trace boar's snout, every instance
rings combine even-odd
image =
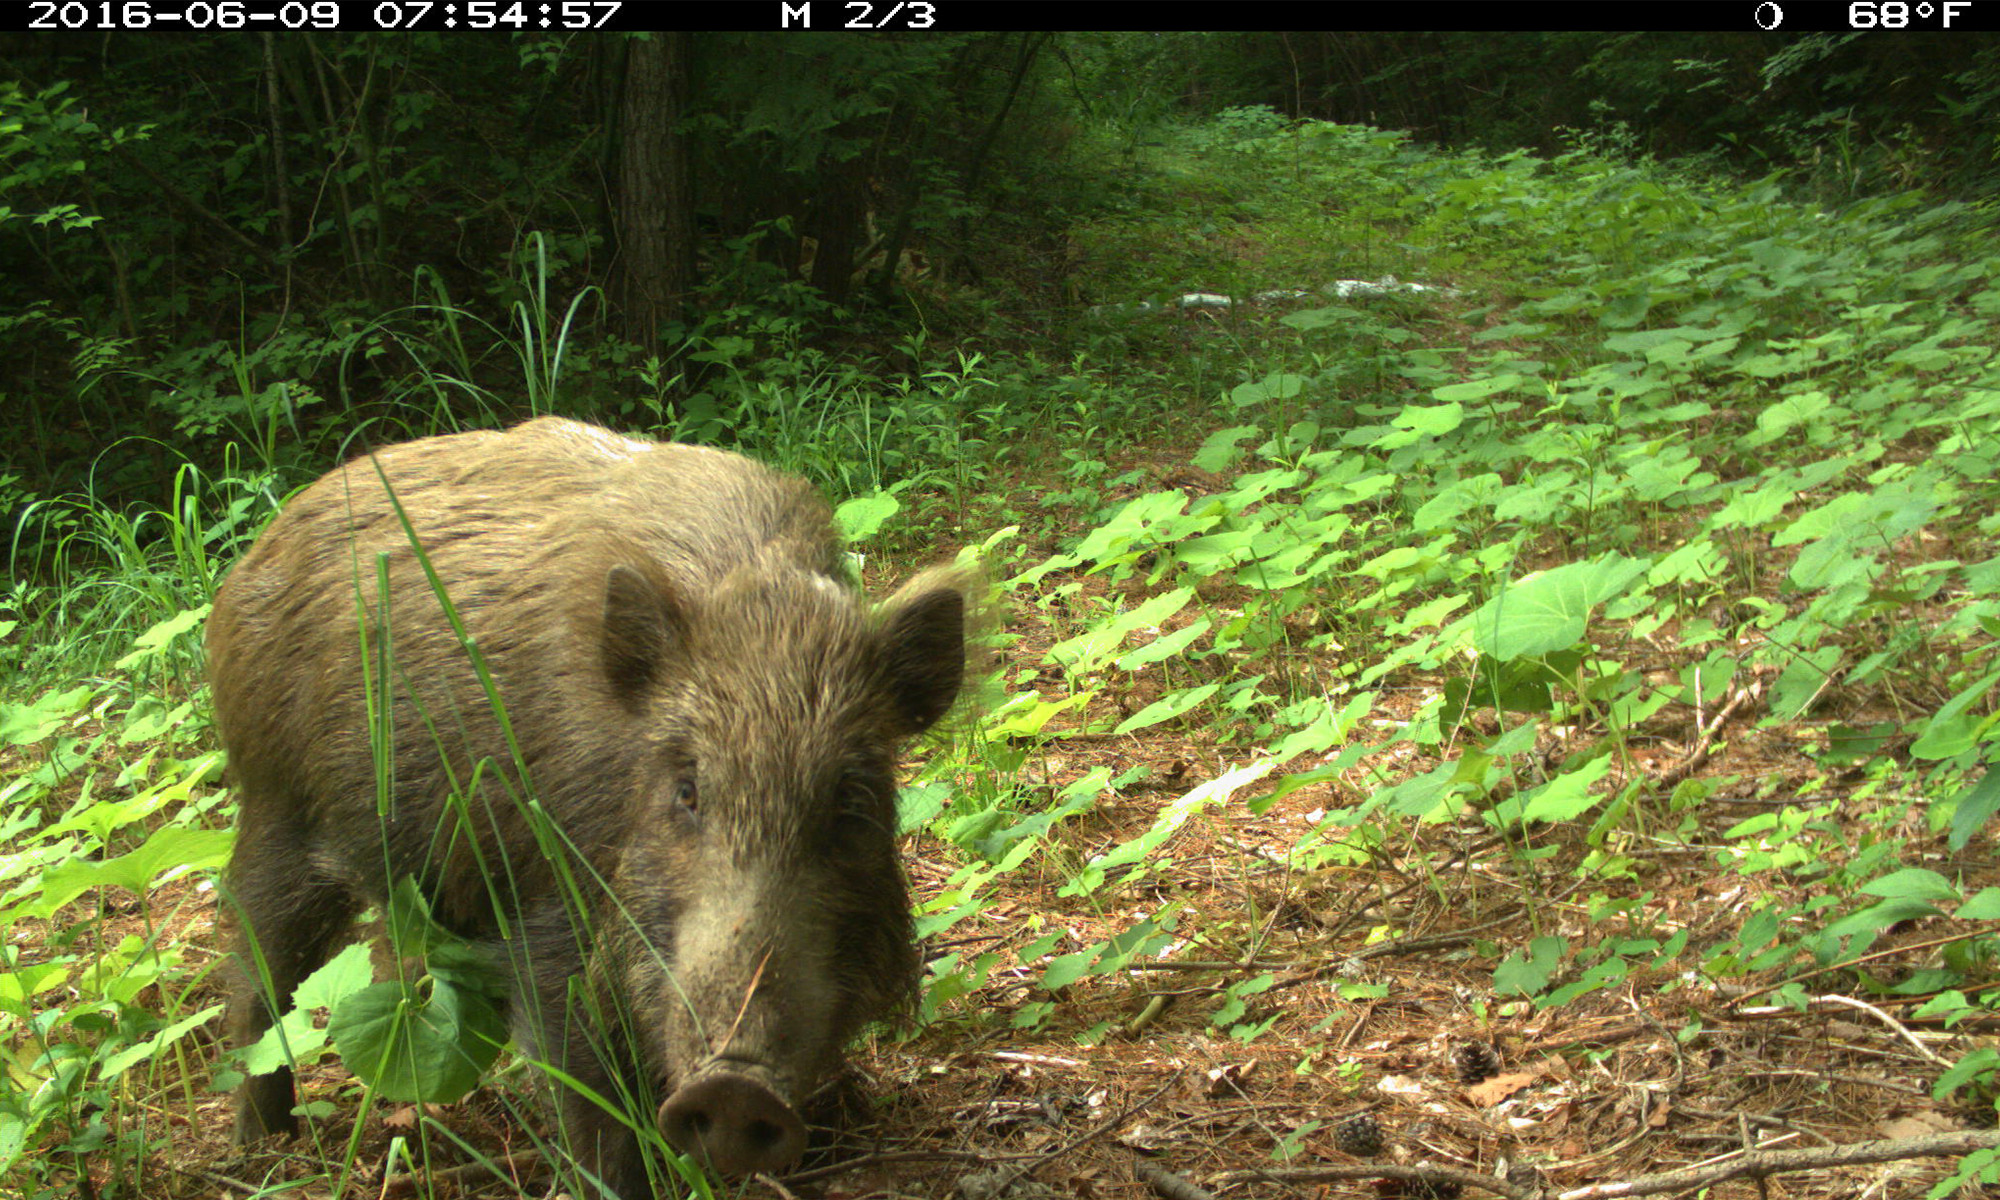
[[[739,1176],[780,1171],[799,1157],[805,1145],[805,1128],[797,1113],[774,1090],[746,1071],[733,1066],[720,1066],[697,1075],[675,1091],[660,1107],[660,1126],[671,1145],[724,1174]]]

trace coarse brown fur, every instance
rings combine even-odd
[[[215,706],[241,808],[229,882],[243,964],[253,936],[270,974],[270,995],[246,968],[231,1017],[239,1043],[258,1037],[301,979],[327,957],[364,903],[381,903],[397,878],[415,876],[446,928],[494,946],[512,966],[516,1031],[534,1052],[603,1097],[658,1101],[670,1139],[730,1170],[767,1169],[803,1136],[789,1106],[824,1077],[855,1030],[901,1003],[916,973],[906,889],[895,850],[894,749],[943,715],[961,689],[968,580],[950,571],[925,574],[872,611],[845,580],[828,510],[804,483],[724,452],[634,440],[576,422],[544,417],[505,432],[468,433],[396,445],[335,470],[295,498],[219,590],[207,633]],[[640,1140],[577,1089],[560,1087],[565,1133],[581,1164],[626,1200],[649,1193]],[[292,1079],[283,1072],[249,1079],[239,1099],[239,1137],[294,1129]],[[502,719],[409,540],[412,531],[497,690]],[[391,748],[379,775],[375,742]]]

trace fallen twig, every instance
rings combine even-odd
[[[865,1167],[899,1163],[922,1162],[962,1162],[989,1165],[995,1162],[1039,1159],[1041,1155],[1000,1155],[966,1151],[936,1150],[894,1151],[865,1154],[828,1165],[788,1174],[781,1179],[783,1183],[794,1186],[842,1174]]]
[[[1135,1164],[1135,1176],[1150,1187],[1163,1200],[1216,1200],[1212,1193],[1196,1185],[1184,1176],[1167,1170],[1152,1162],[1140,1161]]]
[[[1737,691],[1727,704],[1704,726],[1700,724],[1700,712],[1697,712],[1698,731],[1693,749],[1683,761],[1659,775],[1658,782],[1668,786],[1673,786],[1688,778],[1706,764],[1711,754],[1716,735],[1735,712],[1754,696],[1761,694],[1762,687],[1760,682]]]
[[[1223,1182],[1266,1181],[1288,1183],[1314,1183],[1356,1179],[1444,1180],[1498,1194],[1511,1200],[1607,1200],[1672,1192],[1691,1192],[1738,1178],[1762,1179],[1783,1173],[1928,1157],[1960,1157],[1980,1149],[2000,1149],[2000,1130],[1967,1130],[1912,1138],[1886,1139],[1809,1149],[1741,1151],[1695,1166],[1618,1181],[1592,1184],[1557,1193],[1516,1184],[1499,1177],[1439,1166],[1408,1167],[1379,1164],[1357,1166],[1250,1169],[1229,1172],[1220,1177]]]
[[[1952,1064],[1928,1049],[1910,1030],[1890,1016],[1882,1009],[1857,999],[1838,994],[1828,993],[1815,998],[1820,1002],[1850,1006],[1875,1017],[1909,1044],[1921,1057],[1938,1066],[1948,1067]]]
[[[1515,1184],[1503,1178],[1454,1168],[1431,1166],[1404,1166],[1388,1164],[1294,1168],[1255,1168],[1226,1172],[1219,1181],[1230,1183],[1257,1181],[1288,1183],[1315,1183],[1347,1180],[1394,1179],[1410,1182],[1447,1181],[1492,1192],[1512,1200],[1539,1200],[1547,1194],[1532,1187]]]
[[[466,1183],[487,1178],[517,1183],[541,1157],[538,1151],[531,1149],[489,1160],[469,1162],[450,1167],[417,1172],[405,1172],[384,1178],[378,1195],[383,1199],[419,1194],[428,1186],[440,1183]]]
[[[1750,1150],[1707,1165],[1648,1175],[1621,1182],[1595,1184],[1559,1193],[1554,1200],[1610,1200],[1621,1197],[1696,1190],[1737,1178],[1758,1178],[1795,1171],[1928,1157],[1960,1157],[1979,1149],[2000,1149],[2000,1130],[1966,1130],[1911,1138],[1875,1140],[1821,1148],[1771,1151]]]

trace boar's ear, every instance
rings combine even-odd
[[[661,677],[663,665],[678,640],[680,617],[673,602],[645,575],[629,566],[613,566],[607,574],[600,649],[602,667],[615,697],[629,707],[637,707],[646,692]]]
[[[953,706],[964,681],[966,604],[963,593],[949,586],[896,597],[882,631],[887,651],[888,684],[895,704],[907,723],[901,733],[914,734],[929,728]]]

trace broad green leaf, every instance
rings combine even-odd
[[[1770,437],[1777,437],[1794,428],[1811,424],[1832,407],[1831,401],[1823,392],[1807,391],[1786,398],[1763,409],[1757,417],[1758,429]]]
[[[181,825],[162,825],[142,845],[129,853],[102,861],[75,860],[50,867],[43,874],[41,896],[0,916],[8,922],[24,916],[48,917],[92,887],[111,886],[142,895],[166,874],[219,869],[226,861],[235,836],[233,830],[199,829]]]
[[[1202,616],[1189,625],[1157,638],[1144,646],[1118,659],[1114,664],[1119,670],[1133,672],[1160,661],[1179,655],[1193,642],[1209,630],[1212,621]]]
[[[1128,635],[1144,627],[1159,625],[1176,614],[1194,598],[1193,587],[1183,587],[1152,597],[1133,608],[1088,629],[1083,633],[1052,646],[1045,656],[1047,661],[1065,665],[1077,674],[1087,674],[1101,667],[1104,661],[1120,649]]]
[[[1681,583],[1709,583],[1720,577],[1726,565],[1723,555],[1705,535],[1683,544],[1657,561],[1648,572],[1647,579],[1649,584],[1655,587],[1663,587]]]
[[[1475,402],[1513,389],[1521,383],[1523,377],[1514,373],[1503,373],[1492,376],[1443,386],[1433,389],[1431,395],[1447,407],[1455,409],[1463,402]],[[1457,421],[1453,419],[1452,426],[1456,427]]]
[[[1587,562],[1569,564],[1514,582],[1471,616],[1475,647],[1501,661],[1532,655],[1544,655],[1573,646],[1582,639],[1591,608],[1619,594],[1648,569],[1650,561],[1612,554]]]
[[[942,812],[953,791],[950,784],[935,781],[903,788],[898,792],[897,801],[899,834],[907,834],[925,826]]]
[[[1950,848],[1955,851],[1962,850],[1970,840],[2000,809],[2000,766],[1987,765],[1978,782],[1959,794],[1953,811],[1949,841]]]
[[[1266,376],[1263,380],[1239,385],[1232,389],[1229,394],[1232,404],[1239,408],[1250,407],[1272,399],[1282,400],[1294,398],[1303,390],[1306,380],[1302,375],[1277,373]]]
[[[991,717],[987,726],[987,734],[994,738],[1037,737],[1053,717],[1065,711],[1086,706],[1095,695],[1093,691],[1078,691],[1054,700],[1045,700],[1035,693],[1023,693],[1013,698]]]
[[[1457,428],[1463,422],[1463,406],[1457,403],[1446,403],[1434,406],[1407,405],[1391,420],[1394,426],[1420,434],[1432,436],[1440,436]]]
[[[2000,888],[1988,887],[1982,889],[1955,910],[1952,915],[1960,920],[1980,920],[1989,921],[2000,919]]]
[[[1954,757],[1976,745],[1984,730],[1991,727],[1994,717],[1978,717],[1968,712],[1973,705],[1982,701],[1988,689],[2000,680],[2000,669],[1981,677],[1946,701],[1929,720],[1924,733],[1911,747],[1911,753],[1916,757],[1934,760]]]
[[[1758,528],[1777,519],[1789,503],[1796,498],[1796,490],[1781,483],[1771,483],[1737,495],[1709,518],[1705,526],[1710,532],[1725,530],[1734,527]]]
[[[215,1004],[165,1027],[146,1039],[113,1054],[104,1060],[99,1069],[99,1078],[107,1082],[117,1078],[135,1064],[153,1058],[196,1028],[207,1023],[225,1009],[225,1004]]]
[[[1456,526],[1461,515],[1468,510],[1492,506],[1505,491],[1504,481],[1497,473],[1486,472],[1456,482],[1433,497],[1419,508],[1412,518],[1412,527],[1421,533]]]
[[[207,618],[212,606],[205,603],[193,609],[186,610],[153,625],[135,639],[135,648],[117,661],[116,668],[124,670],[159,654],[180,635],[199,626]]]
[[[1827,687],[1840,659],[1840,648],[1836,645],[1825,645],[1791,657],[1772,686],[1769,707],[1773,719],[1787,721],[1802,715],[1817,696]]]
[[[1347,739],[1355,727],[1371,710],[1375,695],[1365,692],[1352,696],[1344,708],[1336,710],[1329,704],[1316,704],[1317,715],[1309,724],[1290,733],[1271,747],[1270,753],[1273,763],[1280,766],[1301,754],[1309,753],[1318,754]]]
[[[351,944],[307,977],[295,990],[291,1009],[254,1044],[241,1052],[242,1070],[247,1075],[263,1074],[299,1062],[308,1062],[316,1059],[329,1042],[325,1031],[314,1026],[314,1011],[337,1004],[346,997],[370,985],[373,975],[370,946],[365,943]]]
[[[1899,897],[1884,900],[1832,923],[1821,933],[1821,939],[1831,945],[1859,934],[1870,940],[1875,935],[1901,922],[1942,915],[1942,911],[1936,905],[1919,898]]]
[[[1494,972],[1494,988],[1498,993],[1531,996],[1541,993],[1559,967],[1567,948],[1566,941],[1559,937],[1547,935],[1533,939],[1525,954],[1518,950],[1508,956]]]
[[[1611,765],[1610,755],[1602,755],[1577,770],[1558,776],[1518,797],[1519,820],[1523,823],[1536,822],[1560,822],[1574,819],[1598,804],[1604,797],[1590,793],[1590,788],[1605,776]],[[1515,797],[1487,813],[1489,822],[1498,825],[1512,817],[1508,809],[1517,808]]]
[[[1092,962],[1102,947],[1094,946],[1088,949],[1067,954],[1053,958],[1043,972],[1041,981],[1043,986],[1051,991],[1057,991],[1072,984],[1087,973]]]
[[[60,963],[26,964],[0,975],[0,1011],[23,1021],[29,1020],[37,1010],[46,1006],[30,1003],[38,996],[62,986],[69,981],[71,972],[68,965]]]
[[[292,998],[293,1007],[298,1010],[331,1009],[349,996],[369,985],[373,980],[372,950],[368,943],[353,943],[306,978],[295,991]]]
[[[99,692],[89,685],[81,685],[59,693],[48,693],[31,702],[23,704],[0,704],[0,745],[29,745],[41,741],[66,721],[82,710]]]
[[[837,507],[834,514],[835,524],[843,541],[849,544],[860,543],[873,536],[885,522],[901,509],[900,502],[889,492],[879,490],[869,494],[850,498]]]
[[[1957,900],[1961,897],[1958,889],[1942,876],[1931,870],[1919,868],[1905,868],[1862,884],[1861,892],[1887,898],[1912,898],[1942,903]]]
[[[1219,690],[1220,684],[1206,684],[1194,688],[1172,692],[1127,718],[1112,732],[1119,736],[1175,718],[1205,702]]]
[[[1206,471],[1221,473],[1242,459],[1246,451],[1238,444],[1243,440],[1260,432],[1259,427],[1243,425],[1230,427],[1219,430],[1209,436],[1191,460],[1194,466]]]
[[[1456,792],[1455,785],[1460,782],[1460,761],[1448,760],[1432,770],[1378,790],[1370,799],[1372,803],[1384,804],[1393,812],[1431,823],[1446,819],[1456,807],[1446,803]]]
[[[371,986],[351,995],[334,1009],[327,1029],[344,1063],[381,1098],[396,1102],[453,1102],[472,1090],[507,1040],[506,1025],[486,996],[433,977],[427,998],[421,990],[393,980]]]
[[[1148,493],[1134,498],[1109,520],[1091,531],[1074,552],[1083,561],[1108,562],[1130,552],[1135,545],[1152,546],[1206,531],[1220,520],[1220,515],[1197,516],[1185,514],[1189,497],[1178,491]]]

